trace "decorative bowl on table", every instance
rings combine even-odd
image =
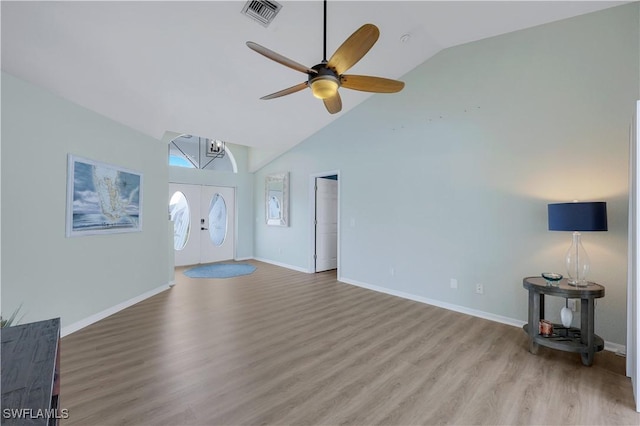
[[[546,280],[548,286],[557,286],[559,285],[559,281],[563,278],[563,275],[561,274],[550,272],[544,272],[540,275]]]

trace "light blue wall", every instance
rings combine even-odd
[[[606,297],[597,303],[596,331],[607,341],[625,344],[629,126],[638,91],[639,57],[638,7],[637,3],[447,49],[403,77],[407,87],[399,94],[375,96],[255,173],[255,188],[262,188],[267,173],[289,171],[291,180],[290,228],[277,228],[264,225],[263,193],[255,189],[255,257],[308,270],[310,250],[309,175],[323,171],[340,170],[340,277],[345,280],[375,286],[519,320],[526,320],[527,295],[522,286],[522,277],[548,271],[564,272],[563,257],[570,243],[570,234],[547,231],[546,205],[551,202],[578,200],[603,200],[608,203],[609,233],[586,233],[582,239],[592,261],[591,279],[606,285]],[[483,283],[485,295],[474,294],[475,283]],[[450,277],[458,279],[458,290],[449,288]],[[552,303],[549,313],[553,316],[561,307]],[[325,113],[319,101],[317,113]]]
[[[253,175],[247,171],[247,148],[234,149],[240,169],[238,175],[168,171],[166,142],[157,141],[8,75],[2,73],[1,254],[2,312],[6,314],[23,302],[24,322],[62,315],[63,327],[164,285],[171,279],[164,265],[171,265],[167,210],[167,181],[238,187],[238,258],[255,256],[305,270],[309,268],[310,246],[309,175],[339,169],[341,192],[341,277],[345,280],[373,285],[524,321],[527,297],[521,285],[522,277],[548,270],[563,271],[562,258],[569,244],[569,235],[546,231],[546,203],[575,199],[608,201],[610,232],[584,235],[584,243],[592,259],[592,279],[607,285],[607,294],[597,307],[597,331],[608,341],[624,344],[627,243],[628,130],[634,102],[640,93],[638,41],[638,3],[448,49],[403,77],[408,87],[400,94],[375,96]],[[66,155],[70,153],[144,172],[144,231],[139,233],[65,239]],[[289,171],[291,179],[290,228],[264,226],[263,187],[266,173]],[[484,296],[472,293],[476,281],[485,284]],[[459,290],[449,289],[449,278],[458,278]]]
[[[7,74],[2,73],[2,155],[1,164],[2,256],[1,263],[2,313],[7,316],[22,303],[23,323],[61,316],[63,328],[146,293],[168,285],[170,279],[166,266],[169,262],[169,223],[167,213],[167,192],[168,172],[166,144],[142,134]],[[65,238],[67,159],[68,153],[142,172],[143,232]]]

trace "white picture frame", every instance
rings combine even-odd
[[[289,172],[277,173],[267,175],[265,179],[265,216],[266,224],[272,226],[288,226],[289,220]]]

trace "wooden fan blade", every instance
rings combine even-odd
[[[342,105],[341,98],[338,92],[336,92],[336,93],[333,97],[329,98],[323,100],[325,106],[327,110],[330,114],[334,114],[340,112],[342,108]]]
[[[378,93],[393,93],[398,92],[404,88],[405,83],[397,80],[371,76],[355,75],[341,75],[341,86],[350,89],[354,90]]]
[[[295,70],[308,74],[317,74],[317,71],[307,67],[297,62],[283,56],[265,47],[251,41],[247,41],[246,44],[248,47],[260,54],[272,60]]]
[[[262,100],[268,100],[276,98],[297,92],[304,89],[308,87],[308,82],[304,82],[288,88],[265,96],[260,98]]]
[[[329,60],[327,66],[335,70],[338,75],[342,74],[354,65],[368,52],[378,39],[379,35],[379,30],[374,24],[365,24],[357,30],[340,46]]]

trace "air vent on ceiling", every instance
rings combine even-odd
[[[264,0],[249,0],[243,8],[242,13],[258,22],[262,25],[266,27],[270,24],[282,7],[283,6],[274,1]]]

